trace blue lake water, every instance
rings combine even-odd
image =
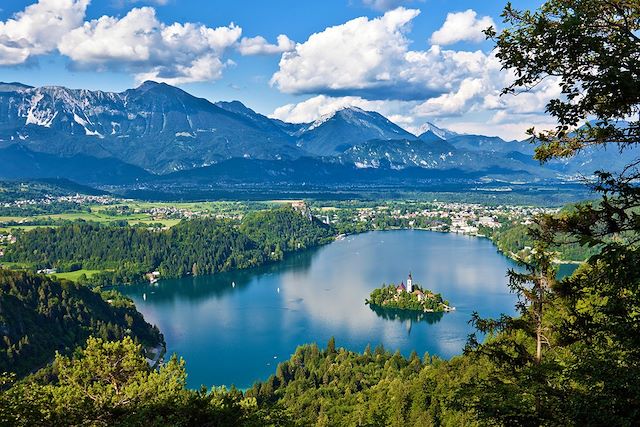
[[[516,265],[498,252],[489,240],[453,234],[403,230],[360,234],[318,248],[289,256],[283,262],[260,268],[214,275],[161,281],[155,285],[137,285],[120,289],[133,299],[147,321],[158,326],[166,338],[168,354],[176,353],[186,360],[189,387],[233,385],[243,389],[275,372],[276,365],[290,356],[300,344],[316,342],[322,347],[334,335],[337,345],[361,352],[370,343],[374,347],[379,344],[392,351],[398,349],[407,356],[415,349],[421,356],[426,352],[446,358],[461,353],[468,335],[474,330],[468,323],[472,312],[477,311],[483,316],[497,316],[501,313],[513,313],[515,297],[508,292],[506,271]],[[439,292],[457,308],[454,312],[415,318],[385,313],[377,314],[363,303],[372,290],[384,283],[398,283],[406,278],[410,271],[419,286]]]

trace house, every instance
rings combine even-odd
[[[152,271],[154,272],[147,273],[146,276],[150,283],[152,284],[157,283],[160,277],[160,272],[158,271]]]
[[[425,300],[425,296],[423,292],[419,290],[415,290],[413,293],[415,296],[416,294],[417,300],[421,302]]]
[[[403,281],[396,289],[397,293],[399,294],[406,291],[406,288]]]

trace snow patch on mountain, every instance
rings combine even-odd
[[[439,127],[429,122],[427,122],[420,126],[417,133],[419,136],[423,135],[428,132],[430,132],[444,140],[460,135],[458,133]]]

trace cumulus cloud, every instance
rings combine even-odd
[[[482,31],[495,25],[493,19],[488,16],[478,18],[477,14],[473,9],[469,9],[463,12],[448,13],[445,21],[441,28],[434,32],[430,39],[430,43],[444,46],[463,41],[480,42],[485,40],[485,36]]]
[[[40,0],[36,3],[28,6],[22,11],[15,14],[12,18],[0,23],[0,65],[14,65],[23,63],[33,56],[49,53],[55,49],[58,42],[66,33],[82,24],[89,0]]]
[[[483,78],[489,72],[500,71],[500,63],[491,64],[490,56],[480,51],[472,52],[445,50],[436,45],[424,50],[410,50],[407,35],[412,21],[421,11],[399,7],[375,19],[361,17],[312,35],[304,42],[296,45],[295,50],[283,54],[277,71],[271,79],[271,84],[286,93],[299,94],[323,94],[333,96],[359,96],[368,99],[423,100],[437,97],[458,90],[463,81],[469,78]]]
[[[320,116],[328,114],[346,107],[358,107],[367,110],[372,110],[381,111],[384,107],[384,103],[379,101],[370,101],[356,96],[338,97],[336,98],[323,95],[319,95],[298,103],[287,104],[274,110],[270,117],[293,123],[305,123],[314,121]]]
[[[432,117],[443,116],[449,116],[459,114],[468,106],[471,100],[485,92],[485,83],[482,79],[476,78],[467,78],[462,81],[457,91],[444,94],[438,97],[429,99],[414,109],[415,113],[422,116],[428,116]]]
[[[360,17],[311,35],[306,42],[297,44],[294,51],[284,53],[279,64],[279,69],[272,77],[271,84],[286,93],[301,94],[317,93],[336,96],[355,95],[373,99],[420,99],[435,94],[442,87],[444,76],[438,74],[437,70],[424,69],[418,57],[408,50],[409,40],[405,37],[411,22],[421,11],[401,7],[385,13],[382,17],[371,19]]]
[[[440,126],[459,133],[466,134],[473,134],[491,136],[497,136],[507,140],[523,140],[529,137],[525,131],[533,126],[540,129],[549,129],[554,127],[558,124],[548,117],[539,115],[526,116],[528,117],[516,116],[517,122],[510,121],[497,123],[492,120],[467,120],[445,121],[438,124]]]
[[[149,79],[175,84],[218,79],[222,71],[229,62],[222,59],[225,51],[236,44],[243,30],[232,23],[228,26],[214,28],[192,23],[175,23],[168,25],[159,21],[152,7],[133,8],[122,18],[106,16],[87,22],[82,26],[71,31],[63,37],[58,45],[59,52],[71,58],[78,66],[101,70],[110,69],[127,70],[135,73],[138,81]]]
[[[544,111],[546,105],[550,99],[558,98],[562,96],[562,92],[559,78],[550,77],[542,81],[532,90],[518,93],[513,96],[500,96],[497,90],[486,95],[483,100],[482,108],[490,110],[507,110],[512,114],[535,114]],[[511,78],[507,78],[505,84],[510,83]]]
[[[277,37],[277,44],[270,44],[264,37],[260,36],[249,38],[242,38],[238,46],[238,51],[243,55],[265,55],[278,54],[293,50],[296,44],[285,35],[282,34]]]

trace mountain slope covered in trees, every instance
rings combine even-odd
[[[81,286],[68,281],[58,281],[39,275],[0,269],[0,368],[0,372],[13,372],[19,375],[23,375],[48,363],[52,360],[56,352],[68,353],[84,343],[89,336],[94,336],[109,340],[118,340],[130,335],[146,346],[156,346],[163,342],[160,332],[146,322],[130,300],[116,293],[99,294],[86,287]]]

